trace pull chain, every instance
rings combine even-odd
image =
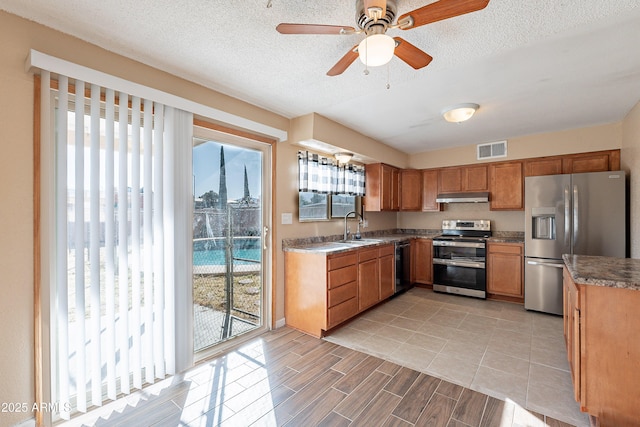
[[[391,62],[387,63],[387,80],[386,89],[390,89],[390,63]]]
[[[368,36],[365,35],[365,69],[363,72],[364,75],[369,75],[368,64]]]

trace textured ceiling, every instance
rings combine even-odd
[[[388,66],[372,68],[369,75],[363,75],[364,66],[357,60],[341,76],[329,77],[325,73],[351,48],[361,40],[362,35],[280,35],[274,28],[281,22],[326,24],[355,26],[355,0],[271,0],[272,7],[267,7],[268,0],[55,0],[0,0],[0,8],[153,66],[292,118],[315,112],[408,153],[505,139],[518,136],[620,121],[640,99],[640,2],[636,0],[538,0],[534,1],[492,0],[484,10],[405,31],[388,30],[390,36],[400,36],[435,58],[428,67],[416,71],[395,57]],[[442,108],[462,102],[474,102],[481,106],[474,119],[462,124],[446,123],[441,116]],[[398,15],[428,4],[430,0],[398,0]]]

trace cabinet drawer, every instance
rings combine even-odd
[[[349,252],[348,254],[343,254],[336,256],[329,257],[328,262],[328,270],[332,270],[344,267],[350,265],[355,265],[357,262],[357,255],[355,251],[353,253]]]
[[[334,270],[328,272],[328,282],[327,286],[329,290],[346,284],[353,281],[356,281],[357,277],[357,269],[356,265],[352,265],[345,267]]]
[[[523,250],[522,244],[509,244],[491,243],[488,245],[489,253],[499,253],[512,254],[521,255]]]
[[[389,244],[391,245],[386,245],[379,247],[379,256],[381,257],[389,255],[394,255],[395,247],[393,244]]]
[[[358,303],[357,298],[354,297],[342,303],[328,309],[327,319],[328,323],[328,328],[335,326],[352,317],[358,312]]]
[[[378,248],[375,248],[371,249],[361,249],[358,255],[358,262],[360,263],[368,260],[375,259],[379,257],[379,252]]]
[[[352,298],[356,297],[357,293],[357,285],[356,281],[352,281],[342,286],[331,289],[328,292],[328,307],[332,307],[336,305],[344,302]]]

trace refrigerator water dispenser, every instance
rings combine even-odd
[[[555,240],[556,236],[555,208],[534,208],[532,211],[532,239]]]

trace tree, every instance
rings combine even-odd
[[[217,193],[212,190],[210,190],[199,197],[201,198],[205,208],[211,208],[216,206],[219,202],[219,197],[218,193]]]
[[[246,164],[244,167],[244,195],[243,199],[247,202],[249,202],[251,198],[249,188]]]
[[[220,155],[220,172],[219,193],[218,191],[219,199],[219,208],[222,210],[226,210],[227,206],[227,196],[226,175],[224,153],[224,148],[225,147],[221,146]]]

